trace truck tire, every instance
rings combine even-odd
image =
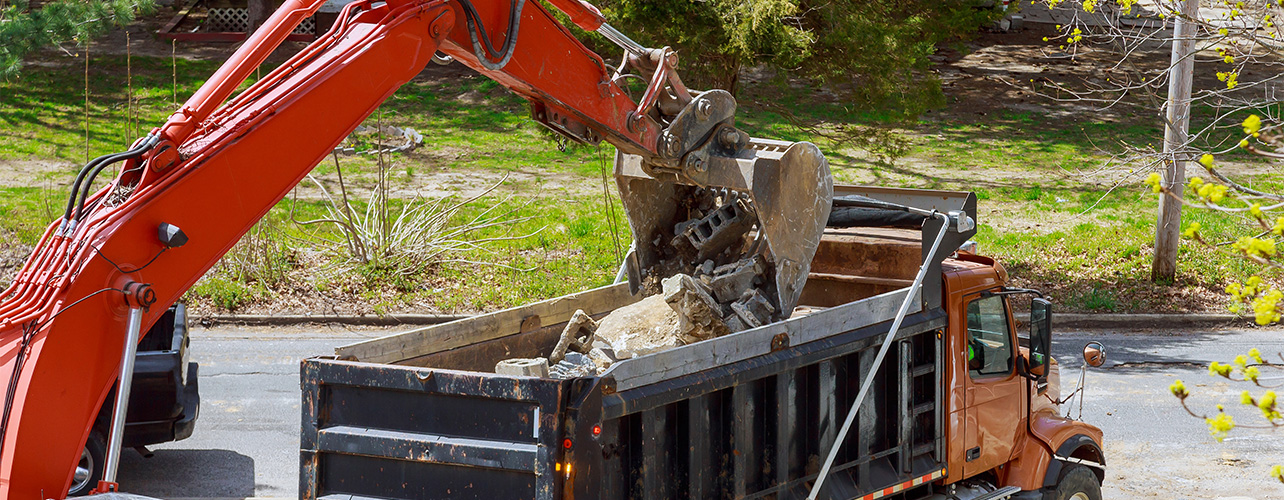
[[[1066,463],[1063,468],[1055,490],[1051,492],[1050,500],[1101,500],[1102,496],[1098,479],[1095,473],[1087,467],[1078,464]]]
[[[91,431],[83,449],[81,458],[77,465],[69,490],[68,496],[81,496],[88,495],[97,485],[102,478],[103,470],[106,460],[106,439],[99,430],[95,429]]]

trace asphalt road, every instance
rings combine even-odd
[[[1066,363],[1061,386],[1067,394],[1075,382],[1083,359],[1076,354],[1087,340],[1100,339],[1108,346],[1108,362],[1100,369],[1089,369],[1086,378],[1086,397],[1082,412],[1082,419],[1104,429],[1108,471],[1103,490],[1107,499],[1160,498],[1210,499],[1251,498],[1262,500],[1284,498],[1284,485],[1269,476],[1271,465],[1284,464],[1284,433],[1239,428],[1219,443],[1210,436],[1204,420],[1187,415],[1167,387],[1180,378],[1192,394],[1187,403],[1196,414],[1213,414],[1220,403],[1238,424],[1264,424],[1260,410],[1240,405],[1240,392],[1250,388],[1255,395],[1264,391],[1243,383],[1236,383],[1208,375],[1208,364],[1214,360],[1225,363],[1255,347],[1279,364],[1284,347],[1284,331],[1277,329],[1250,330],[1125,333],[1099,332],[1080,332],[1058,335],[1054,344],[1055,356]],[[1284,384],[1284,371],[1263,372],[1263,384]]]
[[[1248,387],[1209,377],[1206,366],[1212,360],[1225,362],[1255,346],[1265,353],[1284,352],[1284,330],[1239,330],[1180,332],[1058,332],[1053,353],[1063,364],[1063,390],[1068,393],[1078,378],[1081,346],[1088,340],[1101,340],[1107,345],[1108,361],[1102,368],[1088,370],[1082,419],[1104,428],[1109,472],[1103,489],[1107,499],[1159,498],[1222,499],[1240,498],[1269,499],[1284,498],[1284,486],[1268,477],[1271,464],[1284,463],[1284,434],[1239,429],[1220,444],[1209,436],[1204,422],[1184,413],[1166,387],[1180,377],[1194,394],[1189,403],[1196,412],[1212,412],[1215,404],[1224,404],[1239,423],[1261,422],[1260,413],[1240,410],[1239,392]],[[299,360],[310,356],[331,354],[334,346],[384,334],[390,330],[313,327],[282,329],[194,329],[191,356],[201,364],[202,411],[194,435],[185,441],[155,446],[151,459],[126,450],[120,470],[120,482],[124,491],[161,498],[298,498]]]
[[[333,354],[333,347],[388,333],[384,330],[358,330],[320,326],[303,328],[193,328],[190,358],[200,363],[201,410],[193,436],[186,440],[154,446],[151,459],[129,450],[123,452],[118,478],[123,491],[160,498],[298,498],[300,403],[299,361],[308,357]]]

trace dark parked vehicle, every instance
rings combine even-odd
[[[188,361],[190,343],[185,305],[180,303],[170,308],[140,340],[131,388],[122,448],[134,448],[147,455],[145,446],[184,439],[191,436],[199,413],[198,363]],[[85,495],[91,491],[102,477],[111,423],[112,403],[115,397],[114,391],[106,399],[87,441],[76,469],[69,491],[70,496]]]

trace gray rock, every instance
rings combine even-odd
[[[678,274],[662,281],[664,301],[679,315],[679,331],[686,338],[682,339],[685,343],[689,343],[720,336],[730,333],[722,319],[721,306],[704,288],[701,284],[690,276],[683,274]]]
[[[568,352],[563,360],[554,365],[549,368],[549,375],[554,378],[563,379],[569,379],[595,375],[597,367],[595,363],[586,355],[575,352]]]
[[[735,315],[739,318],[750,328],[754,328],[770,322],[772,314],[777,310],[759,290],[755,288],[745,292],[737,302],[730,305]]]
[[[714,270],[709,286],[713,295],[719,303],[726,303],[734,301],[741,297],[749,288],[753,287],[755,279],[759,277],[764,270],[760,260],[755,258],[742,260],[735,263],[722,266]]]
[[[522,376],[547,378],[550,370],[547,358],[514,358],[499,362],[496,366],[495,373],[499,375],[514,376]]]

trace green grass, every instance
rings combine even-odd
[[[104,56],[92,58],[88,69],[88,110],[86,106],[84,60],[62,57],[47,61],[48,66],[26,68],[19,77],[0,82],[0,159],[27,160],[56,160],[82,164],[89,158],[123,150],[133,141],[164,121],[175,109],[175,96],[180,103],[193,93],[218,66],[215,62],[145,57]],[[129,86],[131,76],[133,89],[131,113]],[[86,123],[88,127],[88,150],[86,150]]]
[[[65,205],[65,199],[63,193],[52,191],[43,187],[0,187],[0,235],[6,243],[14,243],[22,245],[31,245],[36,243],[43,234],[49,222],[53,221]]]
[[[1119,186],[1077,178],[1074,172],[1103,164],[1121,141],[1140,145],[1163,136],[1157,120],[1148,116],[1075,120],[1038,113],[996,110],[986,114],[937,112],[898,129],[911,145],[905,157],[889,161],[815,136],[786,119],[784,112],[809,123],[894,123],[895,115],[814,97],[806,87],[747,87],[736,123],[757,137],[814,141],[825,151],[837,178],[897,187],[970,190],[981,200],[979,240],[982,253],[1000,258],[1018,283],[1044,289],[1071,311],[1180,311],[1189,305],[1170,296],[1190,290],[1215,290],[1254,274],[1258,267],[1198,248],[1182,248],[1175,288],[1149,283],[1150,247],[1154,237],[1155,197],[1145,191],[1138,176]],[[230,266],[217,267],[192,290],[193,297],[230,311],[278,299],[283,292],[354,298],[378,313],[427,307],[446,312],[497,309],[604,285],[613,278],[630,237],[618,201],[613,208],[619,220],[613,235],[600,192],[602,169],[609,169],[613,148],[574,146],[559,150],[551,135],[529,117],[524,101],[483,77],[446,79],[416,78],[401,89],[366,122],[414,128],[425,136],[423,147],[390,157],[393,187],[416,188],[420,176],[444,172],[489,179],[506,172],[522,173],[488,198],[469,204],[455,219],[457,224],[484,211],[502,196],[513,195],[514,217],[533,217],[516,225],[480,232],[475,238],[535,233],[530,238],[498,242],[454,255],[416,276],[394,275],[379,267],[353,265],[332,254],[310,260],[298,256],[312,246],[308,231],[288,221],[288,201],[272,209],[265,224],[277,244],[257,247],[286,272],[284,281]],[[31,68],[20,78],[0,83],[0,160],[48,160],[78,164],[86,158],[122,149],[130,140],[162,122],[175,109],[171,79],[177,75],[177,101],[185,99],[217,68],[217,63],[179,60],[176,73],[166,58],[133,57],[134,115],[129,114],[124,57],[95,58],[90,67],[89,144],[85,149],[83,68],[69,58],[55,60],[49,72]],[[0,187],[0,229],[10,241],[32,244],[58,212],[64,193],[36,186],[67,180],[74,166],[17,187]],[[1185,221],[1199,221],[1209,241],[1229,241],[1253,228],[1236,216],[1187,209]],[[345,180],[368,187],[376,176],[376,159],[364,156],[343,157]],[[297,207],[300,219],[323,215],[322,202],[302,201]],[[1284,190],[1278,175],[1256,175],[1254,187]],[[549,179],[590,189],[546,191],[537,186]],[[1252,165],[1260,159],[1228,154],[1223,158]],[[335,166],[327,160],[314,173],[331,176]],[[1208,109],[1195,110],[1195,122],[1208,119]],[[337,237],[333,228],[322,228],[319,236]],[[428,186],[448,191],[455,186]]]

